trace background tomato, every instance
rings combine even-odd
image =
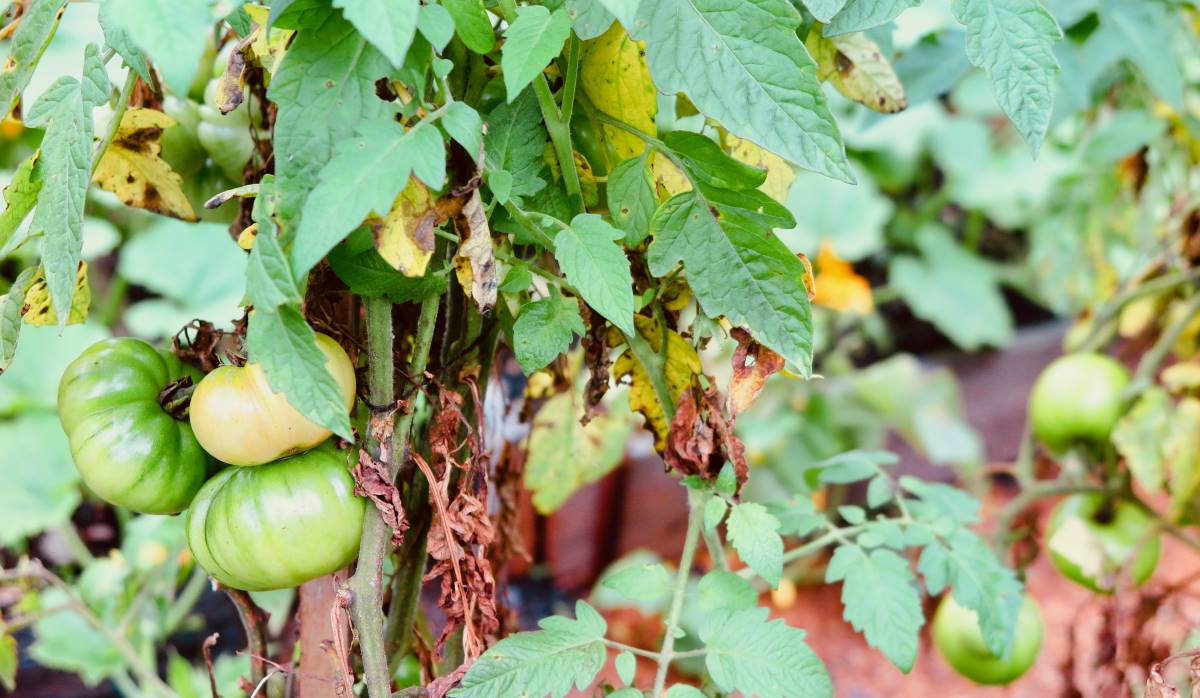
[[[1053,450],[1062,451],[1077,442],[1105,443],[1123,411],[1120,393],[1128,385],[1130,378],[1126,367],[1110,357],[1099,354],[1071,354],[1056,359],[1039,376],[1031,393],[1029,415],[1034,435]]]
[[[976,613],[959,605],[950,595],[945,595],[934,617],[932,633],[935,645],[948,664],[965,677],[979,684],[1008,684],[1023,675],[1035,662],[1043,641],[1043,624],[1038,606],[1031,596],[1026,595],[1015,627],[1013,645],[1007,658],[996,657],[985,642],[980,629]]]
[[[267,463],[312,447],[329,437],[331,432],[311,422],[294,408],[283,394],[272,390],[260,365],[250,364],[244,367],[223,366],[209,373],[198,385],[191,399],[191,422],[197,438],[206,451],[225,463],[246,466]],[[347,411],[352,407],[355,397],[355,371],[347,353],[331,338],[318,332],[317,343],[328,359],[326,365],[341,388]]]
[[[59,383],[58,406],[60,419],[69,441],[73,459],[86,484],[100,497],[113,504],[144,513],[171,514],[184,510],[202,485],[212,461],[199,445],[187,421],[174,418],[159,404],[158,395],[165,386],[186,374],[198,380],[199,374],[171,354],[159,350],[142,340],[131,338],[106,339],[89,347],[67,367]]]
[[[329,444],[255,468],[227,467],[204,484],[188,511],[186,527],[189,547],[198,563],[221,583],[234,588],[255,591],[292,587],[346,566],[357,554],[366,502],[353,494],[354,481],[348,471],[346,455]]]
[[[1135,505],[1113,501],[1100,494],[1076,494],[1063,499],[1052,514],[1045,538],[1052,562],[1063,575],[1097,593],[1110,593],[1115,589],[1117,576],[1124,572],[1138,585],[1144,583],[1152,574],[1157,564],[1161,545],[1159,536],[1153,533],[1155,521],[1149,514]],[[1070,551],[1066,555],[1058,550]]]

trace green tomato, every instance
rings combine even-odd
[[[1160,555],[1161,541],[1153,532],[1155,524],[1153,517],[1137,506],[1123,502],[1114,502],[1101,494],[1083,493],[1064,498],[1052,513],[1045,537],[1052,562],[1062,575],[1097,593],[1109,594],[1115,590],[1118,575],[1126,573],[1136,585],[1142,585],[1153,573]]]
[[[413,654],[407,654],[399,663],[393,676],[393,681],[399,689],[419,686],[421,682],[420,665],[417,657]]]
[[[581,110],[577,110],[574,114],[571,121],[571,135],[573,148],[585,157],[589,164],[594,175],[602,177],[608,174],[609,167],[607,147],[602,135],[601,125],[584,114]]]
[[[210,479],[198,493],[188,511],[186,525],[188,544],[197,562],[219,582],[230,587],[252,592],[293,587],[344,567],[354,559],[359,546],[366,502],[353,494],[354,482],[348,470],[346,455],[329,444],[258,467],[228,467]]]
[[[222,462],[243,466],[260,465],[313,447],[329,437],[330,431],[308,420],[290,404],[283,393],[275,392],[270,386],[261,365],[253,363],[243,367],[221,366],[205,376],[193,393],[189,412],[193,430],[204,449]],[[317,344],[326,357],[326,366],[339,386],[348,413],[355,400],[355,369],[344,350],[330,337],[317,333]]]
[[[1078,442],[1101,444],[1107,442],[1114,425],[1122,415],[1123,407],[1120,393],[1128,385],[1130,378],[1126,367],[1110,357],[1099,354],[1072,354],[1058,358],[1043,371],[1035,383],[1030,399],[1029,414],[1034,435],[1054,451],[1061,451]]]
[[[76,466],[88,487],[106,501],[144,514],[173,514],[185,509],[204,482],[212,462],[197,441],[188,422],[176,419],[161,406],[157,398],[164,387],[186,374],[197,380],[200,374],[182,364],[177,357],[136,338],[105,339],[88,348],[66,368],[58,388],[58,411]]]
[[[934,617],[932,632],[934,643],[941,655],[955,671],[977,684],[998,685],[1011,683],[1024,674],[1035,662],[1043,641],[1043,624],[1038,606],[1031,596],[1026,595],[1019,613],[1012,646],[1007,657],[998,657],[992,653],[984,639],[975,612],[961,606],[948,594],[943,599]]]

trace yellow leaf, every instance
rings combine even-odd
[[[908,105],[903,86],[893,68],[874,41],[861,32],[850,33],[827,38],[823,36],[820,24],[812,27],[805,44],[818,64],[818,79],[829,81],[846,97],[879,112],[892,113],[903,110]]]
[[[1177,363],[1164,369],[1160,376],[1163,384],[1171,393],[1180,394],[1190,392],[1200,392],[1200,361],[1195,360]]]
[[[597,109],[610,116],[647,133],[655,133],[654,119],[657,112],[657,95],[645,58],[645,45],[629,37],[619,23],[614,23],[609,30],[597,38],[584,42],[580,73],[580,84],[585,94]],[[621,160],[643,153],[645,144],[640,138],[618,128],[604,125],[603,131],[607,140]]]
[[[863,277],[857,274],[849,263],[839,258],[829,244],[822,245],[818,258],[818,271],[815,277],[815,295],[812,301],[816,304],[842,311],[848,311],[864,315],[873,311],[873,299],[869,282]]]
[[[113,193],[127,205],[148,210],[189,221],[196,221],[196,216],[189,201],[182,189],[182,180],[160,156],[163,129],[176,125],[175,119],[160,111],[142,108],[133,108],[125,112],[112,143],[104,153],[92,179],[100,187]]]
[[[252,223],[240,232],[237,239],[238,246],[246,251],[250,251],[253,247],[258,231],[258,223]]]
[[[410,177],[407,185],[395,199],[391,209],[384,218],[372,217],[365,222],[372,231],[376,247],[381,257],[397,270],[406,276],[416,278],[424,275],[435,248],[435,229],[438,223],[438,214],[434,206],[434,198],[425,184],[415,177]]]
[[[21,313],[25,323],[37,326],[52,326],[57,324],[57,316],[51,301],[51,296],[44,275],[44,270],[40,267],[26,290]],[[67,322],[67,324],[79,324],[86,320],[91,300],[91,293],[87,278],[87,262],[81,262],[77,274],[76,285]]]
[[[462,288],[469,290],[471,297],[482,312],[488,312],[496,304],[498,286],[497,271],[493,243],[489,227],[478,190],[474,190],[462,210],[459,228],[461,243],[455,257],[455,267],[456,275]]]
[[[682,192],[690,191],[692,187],[690,180],[668,157],[659,152],[653,152],[651,167],[658,197],[663,200]]]
[[[269,8],[261,5],[247,3],[244,7],[251,20],[257,25],[251,34],[252,38],[249,46],[250,52],[261,67],[267,71],[267,78],[269,84],[269,76],[275,72],[286,51],[287,45],[295,31],[272,28],[269,33],[263,31],[263,27],[267,26]]]
[[[1131,301],[1121,310],[1118,323],[1118,332],[1121,337],[1128,338],[1136,337],[1154,326],[1161,316],[1161,299],[1152,295],[1140,297]]]
[[[645,416],[647,425],[656,436],[656,448],[661,452],[665,446],[669,425],[662,406],[658,400],[646,370],[627,348],[614,362],[613,371],[618,380],[629,375],[631,386],[629,396],[629,407]],[[668,329],[664,374],[673,401],[677,401],[682,392],[691,385],[695,377],[701,370],[700,360],[693,346],[678,333]],[[647,341],[655,352],[662,352],[662,331],[654,320],[640,315],[635,315],[635,322],[638,333]]]
[[[796,178],[795,170],[786,160],[748,140],[737,137],[726,133],[725,143],[731,156],[740,161],[767,171],[767,178],[759,189],[780,203],[786,203],[789,189]]]
[[[1165,318],[1162,323],[1162,327],[1171,327],[1181,322],[1185,323],[1183,328],[1172,348],[1176,357],[1182,360],[1190,359],[1200,351],[1200,314],[1193,315],[1189,320],[1184,315],[1189,311],[1187,299],[1176,299],[1167,309]]]

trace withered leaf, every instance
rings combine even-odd
[[[410,177],[406,186],[396,198],[389,212],[383,218],[373,217],[365,221],[372,231],[376,248],[382,258],[407,277],[416,278],[424,275],[435,248],[435,228],[441,222],[432,194],[426,185],[415,177]]]
[[[456,273],[462,288],[467,289],[481,312],[488,313],[497,301],[498,286],[497,271],[492,238],[480,195],[476,188],[464,204],[457,226],[462,240],[455,258]]]
[[[781,355],[755,341],[745,329],[735,327],[730,334],[739,342],[732,358],[733,371],[731,376],[727,403],[727,408],[731,419],[734,419],[751,405],[761,392],[768,378],[784,368],[786,362]]]
[[[749,470],[744,453],[744,444],[733,432],[732,420],[722,410],[722,401],[715,387],[703,391],[693,385],[680,396],[675,417],[671,424],[663,457],[668,467],[687,475],[697,475],[706,479],[715,480],[726,461],[733,465],[739,491],[748,478]]]
[[[21,313],[24,323],[37,326],[57,325],[57,316],[51,301],[51,296],[43,270],[40,266],[25,292]],[[79,324],[86,320],[90,306],[91,294],[87,272],[87,262],[81,262],[77,272],[76,284],[67,321],[67,324]]]
[[[160,157],[163,129],[175,126],[177,121],[163,112],[144,108],[133,108],[126,111],[122,118],[114,139],[101,158],[92,179],[100,187],[113,193],[128,206],[145,209],[184,220],[195,221],[197,216],[182,189],[182,178]]]

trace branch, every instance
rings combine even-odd
[[[266,673],[265,660],[267,649],[265,626],[266,618],[264,612],[258,608],[247,592],[222,586],[221,590],[227,595],[234,604],[244,629],[247,639],[248,654],[250,658],[250,683],[256,685],[264,680]]]
[[[679,564],[663,641],[658,658],[658,665],[652,698],[662,698],[670,664],[674,657],[674,642],[693,560],[696,550],[703,518],[703,509],[698,502],[699,498],[691,497],[691,508],[684,546]]]

